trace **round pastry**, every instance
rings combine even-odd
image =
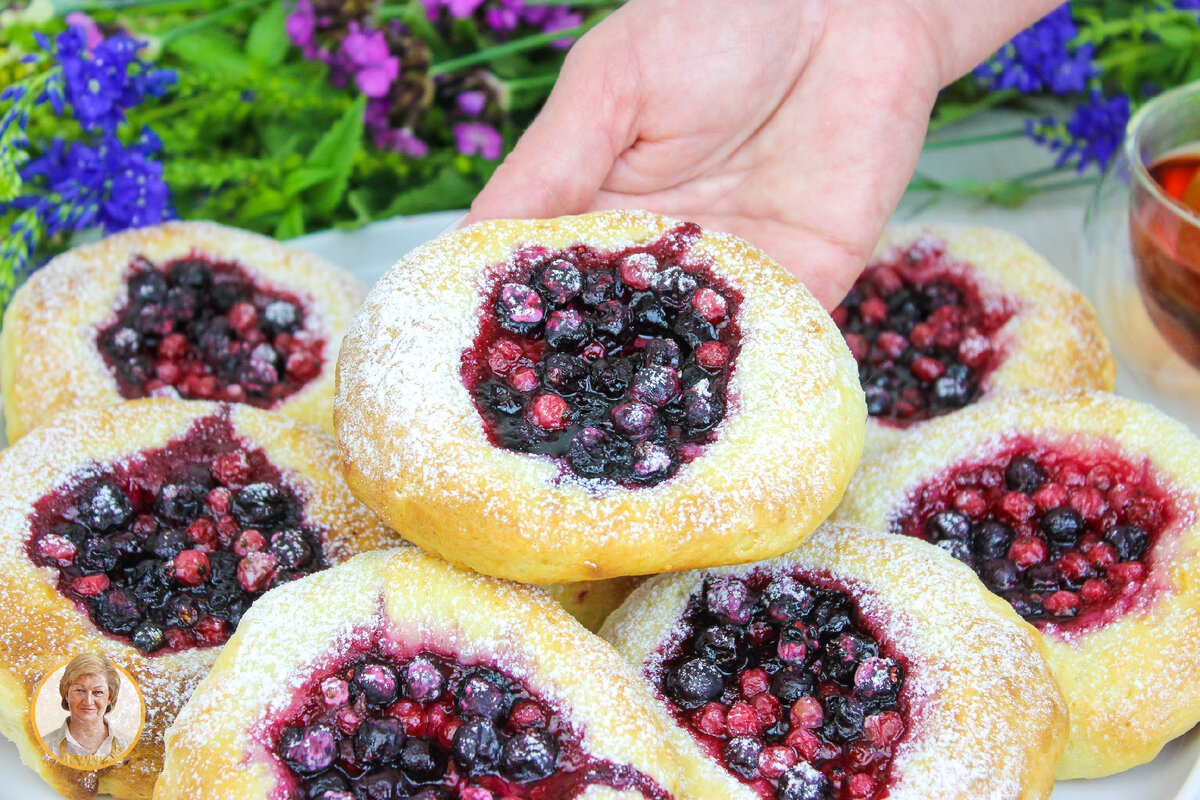
[[[865,409],[849,352],[830,319],[801,285],[759,251],[734,237],[642,212],[614,211],[558,219],[487,221],[430,242],[407,255],[376,284],[347,333],[339,363],[335,420],[348,481],[356,494],[386,522],[450,561],[493,575],[534,583],[588,580],[748,560],[787,551],[806,536],[836,505],[861,453]]]
[[[980,227],[932,226],[898,226],[887,229],[869,265],[833,315],[857,361],[869,413],[866,451],[885,449],[928,420],[954,411],[993,394],[1023,387],[1113,389],[1115,363],[1091,305],[1054,268],[1015,235]]]
[[[584,581],[543,585],[543,588],[586,628],[594,632],[598,631],[609,614],[624,602],[630,592],[643,580],[638,577],[622,577],[596,581]]]
[[[741,566],[688,572],[649,579],[609,619],[601,631],[653,684],[685,764],[684,796],[698,800],[923,800],[1046,798],[1066,736],[1066,710],[1034,630],[994,597],[962,565],[928,545],[855,526],[826,524],[797,550],[777,559]]]
[[[1200,442],[1181,425],[1149,407],[1099,392],[1027,390],[994,398],[923,428],[922,436],[865,461],[837,515],[872,527],[933,541],[974,569],[986,585],[1039,630],[1070,709],[1071,737],[1058,771],[1059,778],[1100,777],[1152,760],[1166,742],[1200,722],[1200,589],[1194,577],[1200,569]]]
[[[66,796],[79,799],[106,792],[117,798],[146,798],[161,766],[163,733],[252,602],[271,587],[344,560],[355,553],[400,541],[353,498],[336,471],[336,449],[332,439],[296,421],[247,406],[146,398],[101,409],[66,412],[28,434],[0,456],[0,609],[0,729],[17,744],[23,761]],[[28,709],[38,681],[59,663],[83,651],[99,653],[127,671],[138,684],[146,704],[146,726],[126,761],[100,771],[80,772],[55,763],[38,748]]]
[[[489,800],[496,798],[668,800],[677,795],[678,766],[647,689],[604,641],[586,632],[538,589],[479,576],[412,548],[362,555],[337,568],[275,590],[253,608],[169,732],[165,768],[155,788],[155,800],[302,800],[388,798]]]
[[[174,222],[126,231],[64,253],[33,274],[15,294],[4,315],[0,338],[0,378],[8,440],[13,441],[60,410],[97,407],[148,396],[240,402],[275,410],[332,432],[333,370],[340,340],[365,291],[357,282],[321,258],[258,235],[206,222]]]

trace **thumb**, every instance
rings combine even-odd
[[[474,201],[463,225],[491,218],[537,218],[579,213],[588,209],[621,152],[628,146],[635,116],[637,86],[626,66],[612,61],[612,52],[622,52],[601,23],[574,46],[544,107]]]

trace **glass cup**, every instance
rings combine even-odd
[[[1155,402],[1200,430],[1200,215],[1170,197],[1151,175],[1151,169],[1167,159],[1193,152],[1200,155],[1200,81],[1164,93],[1144,105],[1129,122],[1124,140],[1088,205],[1084,228],[1084,266],[1091,280],[1090,292],[1126,376],[1132,373],[1135,386],[1126,385],[1127,392]]]
[[[1200,83],[1194,83],[1166,93],[1148,104],[1130,121],[1122,155],[1131,164],[1130,240],[1139,288],[1152,321],[1171,346],[1189,363],[1200,370],[1200,214],[1169,197],[1150,172],[1150,167],[1176,156],[1200,157]]]

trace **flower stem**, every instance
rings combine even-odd
[[[212,0],[54,0],[53,5],[56,15],[62,16],[73,11],[81,11],[92,15],[120,11],[137,11],[143,13],[174,12],[200,7],[212,8],[221,4]]]
[[[531,35],[479,50],[472,53],[433,64],[429,71],[430,76],[443,74],[464,68],[490,62],[495,59],[525,51],[542,47],[561,39],[575,37],[585,32],[591,25],[585,24],[561,30]]]
[[[225,18],[236,14],[248,8],[264,4],[268,0],[237,0],[218,10],[166,32],[161,38],[164,46],[178,38],[209,26]]]
[[[1024,129],[1014,129],[1005,131],[966,137],[928,141],[924,145],[925,150],[934,150],[970,146],[998,141],[1002,141],[1020,137],[1024,135]]]
[[[501,82],[506,90],[510,92],[515,92],[542,89],[553,85],[556,81],[558,76],[556,72],[547,74],[517,79],[502,80]]]
[[[952,108],[930,123],[929,128],[931,133],[949,125],[971,117],[984,110],[992,108],[1018,96],[1019,92],[1015,90],[1004,90],[991,92],[973,103]]]

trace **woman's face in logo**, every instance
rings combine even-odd
[[[102,718],[109,703],[109,691],[107,682],[103,676],[97,675],[84,675],[71,684],[67,694],[68,704],[72,717],[81,720],[92,720]]]

